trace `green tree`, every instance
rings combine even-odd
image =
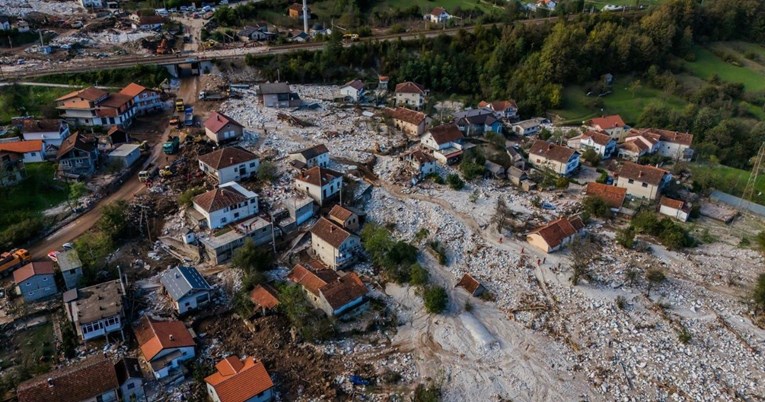
[[[69,185],[69,191],[67,199],[70,209],[74,210],[76,206],[76,202],[83,196],[87,193],[87,188],[85,184],[81,182],[75,182]]]
[[[428,271],[419,264],[416,263],[410,266],[410,284],[416,286],[422,286],[428,283]]]
[[[765,231],[761,231],[756,235],[755,240],[760,250],[760,251],[765,252]]]
[[[595,167],[600,163],[601,159],[600,155],[592,148],[587,148],[583,153],[581,157],[586,161],[592,166]]]
[[[423,295],[424,304],[427,312],[433,314],[439,314],[445,310],[448,304],[448,295],[445,289],[439,286],[430,286],[425,289]]]
[[[277,177],[278,171],[277,167],[272,163],[268,161],[264,161],[260,163],[257,175],[259,180],[264,181],[271,182]]]
[[[232,257],[232,266],[241,269],[248,274],[256,272],[264,272],[270,269],[273,263],[273,256],[270,250],[266,248],[256,246],[253,240],[248,237],[242,246],[235,251]]]
[[[124,235],[127,229],[128,222],[127,219],[128,203],[124,200],[119,200],[105,206],[102,211],[102,215],[97,222],[97,227],[113,239],[117,239]]]
[[[192,205],[193,200],[197,195],[201,194],[206,191],[203,187],[196,187],[185,190],[178,197],[178,202],[180,206],[187,207]]]
[[[607,203],[600,197],[595,197],[589,196],[584,199],[583,204],[584,208],[591,216],[595,216],[601,218],[610,218],[612,214],[611,210]]]
[[[463,180],[456,174],[453,173],[448,175],[446,181],[450,188],[451,188],[458,191],[464,188],[465,184]]]
[[[759,275],[755,286],[753,294],[753,298],[756,304],[761,310],[765,309],[765,273]]]

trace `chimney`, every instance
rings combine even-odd
[[[174,336],[173,334],[169,334],[169,339],[170,341],[174,341]]]
[[[53,378],[49,377],[48,379],[47,377],[47,381],[48,387],[52,388],[54,386],[53,382]]]
[[[638,175],[639,178],[643,176],[643,172],[641,170]]]
[[[230,157],[230,164],[233,164],[233,157]]]

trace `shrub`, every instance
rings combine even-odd
[[[610,218],[612,214],[611,210],[607,203],[601,198],[597,197],[586,197],[583,203],[584,208],[591,216],[595,216],[601,218]]]
[[[591,148],[587,148],[582,155],[582,159],[590,163],[591,166],[596,167],[599,163],[601,159],[600,155],[595,150]]]
[[[678,340],[683,344],[687,344],[691,341],[692,337],[692,334],[685,328],[681,328],[683,329],[678,332]]]
[[[422,286],[428,283],[428,274],[427,270],[417,263],[411,265],[409,274],[410,278],[410,284],[417,286]]]
[[[262,161],[258,169],[257,175],[260,180],[269,182],[274,180],[277,176],[278,172],[277,167],[272,163],[268,161]]]
[[[765,252],[765,231],[760,231],[755,238],[756,243],[760,250],[760,251]]]
[[[464,188],[465,183],[464,182],[457,174],[449,174],[447,177],[446,181],[450,188],[451,188],[458,191]]]
[[[635,230],[630,226],[619,230],[616,235],[616,242],[622,246],[628,249],[632,248],[634,244],[635,234]]]
[[[615,299],[616,305],[620,310],[624,310],[626,308],[627,302],[625,297],[620,295]]]
[[[194,197],[202,193],[206,190],[202,187],[195,187],[184,191],[179,195],[178,200],[179,205],[187,207],[191,205]]]
[[[431,385],[427,387],[420,383],[416,388],[414,393],[413,402],[440,402],[442,397],[442,393],[440,388],[434,385]]]
[[[753,294],[753,298],[757,306],[761,309],[765,309],[765,273],[759,275],[755,287]]]
[[[478,177],[480,177],[484,174],[485,170],[483,165],[473,161],[463,161],[460,165],[460,170],[462,173],[465,180],[470,181]]]
[[[432,286],[425,289],[423,296],[425,307],[427,312],[433,314],[439,314],[445,310],[448,304],[448,296],[445,289],[439,286]]]

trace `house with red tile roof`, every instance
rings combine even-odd
[[[115,402],[119,400],[118,390],[119,385],[115,369],[111,361],[101,354],[96,354],[83,360],[68,366],[57,369],[20,383],[17,388],[16,393],[19,402],[71,402],[94,401]]]
[[[45,161],[45,153],[44,142],[41,140],[32,140],[28,141],[0,142],[0,152],[13,152],[22,155],[23,163],[37,163]]]
[[[13,272],[14,283],[16,284],[17,293],[23,297],[24,301],[28,303],[49,297],[59,293],[55,282],[54,275],[53,263],[49,261],[43,261],[41,262],[31,262]]]
[[[212,112],[204,123],[205,132],[208,138],[217,143],[233,140],[242,136],[244,131],[244,126],[233,119],[220,112],[215,111]]]
[[[386,113],[392,120],[394,126],[410,136],[419,138],[425,131],[428,118],[424,113],[417,111],[401,107],[397,107],[394,109],[387,109]]]
[[[629,128],[619,115],[609,115],[591,119],[584,125],[591,130],[605,132],[618,141],[622,141]]]
[[[341,275],[330,269],[316,269],[310,264],[305,265],[297,264],[289,274],[288,279],[302,287],[309,301],[316,307],[322,310],[329,316],[338,316],[364,303],[364,299],[369,290],[354,271]]]
[[[421,138],[421,143],[423,147],[431,150],[435,159],[444,164],[452,164],[458,161],[463,153],[463,145],[464,135],[456,124],[445,124],[430,128]]]
[[[428,21],[432,23],[443,23],[447,21],[453,17],[449,14],[448,14],[444,8],[440,7],[435,7],[429,14],[425,14],[423,18]]]
[[[427,90],[422,85],[409,81],[407,81],[396,85],[394,92],[395,96],[395,106],[403,106],[416,109],[420,109],[424,106],[427,94]]]
[[[263,314],[267,311],[275,309],[280,303],[278,297],[278,292],[270,285],[266,284],[262,284],[257,286],[250,292],[250,298],[253,304],[258,309],[260,309]]]
[[[587,196],[594,197],[602,200],[613,210],[619,211],[623,205],[626,195],[626,189],[610,185],[595,182],[591,182],[587,184],[585,192]]]
[[[81,175],[88,176],[92,175],[95,171],[98,163],[98,156],[97,143],[95,138],[87,137],[79,133],[75,133],[64,140],[61,144],[56,156],[60,174],[79,176]]]
[[[466,273],[457,284],[455,287],[461,287],[465,289],[469,294],[475,297],[478,297],[486,291],[485,287],[476,279],[470,274]]]
[[[156,379],[161,379],[166,377],[180,369],[183,362],[194,358],[196,344],[191,333],[182,321],[156,321],[144,316],[134,330],[142,356],[150,366]]]
[[[631,162],[625,162],[622,166],[618,173],[617,186],[626,189],[627,194],[639,198],[645,198],[651,200],[656,200],[660,197],[663,187],[668,184],[671,179],[671,174],[666,170],[660,168],[647,165],[641,165]]]
[[[203,155],[198,157],[199,167],[205,173],[213,178],[219,183],[226,183],[232,181],[236,181],[256,176],[259,166],[259,157],[253,153],[238,147],[225,147]]]
[[[338,204],[335,204],[327,215],[329,220],[352,232],[356,232],[360,227],[360,222],[358,214],[349,209]]]
[[[272,393],[273,383],[263,363],[259,361],[255,361],[253,357],[246,357],[241,359],[235,356],[230,356],[215,364],[216,372],[205,378],[208,394],[213,402],[266,402],[272,399]]]
[[[228,182],[221,185],[217,188],[196,196],[192,202],[193,208],[204,217],[208,228],[213,229],[217,229],[256,215],[258,212],[258,195],[235,182]]]
[[[538,168],[548,168],[558,174],[565,176],[570,176],[579,168],[580,160],[580,154],[573,149],[560,145],[541,140],[536,140],[528,151],[529,155],[529,162]]]
[[[157,111],[157,112],[162,110],[162,101],[159,92],[147,88],[135,83],[131,83],[119,91],[120,93],[132,97],[134,102],[134,108],[136,115],[141,115]]]
[[[359,79],[355,79],[346,83],[339,88],[340,97],[353,102],[359,102],[364,95],[365,91],[365,86],[363,82]]]
[[[556,251],[562,248],[584,234],[584,222],[578,217],[569,218],[561,217],[533,231],[527,235],[527,242],[533,246],[547,253]]]
[[[321,217],[310,230],[312,251],[324,264],[333,269],[341,269],[349,265],[356,259],[360,246],[360,238],[329,220]]]
[[[594,150],[603,159],[608,159],[613,155],[617,148],[617,141],[605,133],[590,130],[578,136],[573,137],[567,141],[567,145],[571,148],[578,150],[582,153],[588,149]]]
[[[673,199],[662,195],[659,202],[659,213],[676,219],[685,223],[688,219],[690,214],[691,204],[687,203],[682,200]]]
[[[71,134],[68,123],[66,121],[58,119],[38,119],[27,118],[23,119],[13,119],[12,124],[18,127],[21,132],[23,139],[27,141],[36,140],[43,140],[46,154],[50,154],[55,155],[55,152],[61,144],[63,140]]]
[[[514,100],[510,99],[511,100],[499,100],[490,102],[484,101],[479,102],[478,108],[489,110],[495,113],[498,118],[513,119],[517,118],[517,111],[518,109],[517,104]]]
[[[72,124],[86,127],[99,126],[109,127],[114,126],[127,127],[131,125],[135,114],[133,97],[120,93],[113,94],[95,87],[91,87],[72,92],[57,99],[57,108],[61,114],[61,118]]]
[[[295,177],[295,188],[300,191],[305,193],[320,205],[324,205],[327,200],[335,198],[341,192],[343,177],[341,173],[325,168],[316,166],[302,172]]]

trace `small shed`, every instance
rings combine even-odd
[[[128,168],[138,161],[140,157],[140,146],[135,144],[122,144],[109,154],[109,159],[110,163],[121,163],[123,168]]]
[[[519,168],[514,166],[507,169],[507,176],[514,185],[520,186],[522,182],[528,178],[526,172]]]
[[[57,256],[57,263],[62,274],[67,290],[73,289],[77,288],[82,277],[83,273],[83,265],[76,250],[71,249],[60,252]]]
[[[478,297],[486,291],[485,287],[477,280],[469,274],[465,273],[455,287],[461,287],[465,289],[473,296]]]
[[[504,167],[496,163],[487,160],[484,164],[484,167],[486,171],[486,174],[496,179],[506,179],[506,172]]]

